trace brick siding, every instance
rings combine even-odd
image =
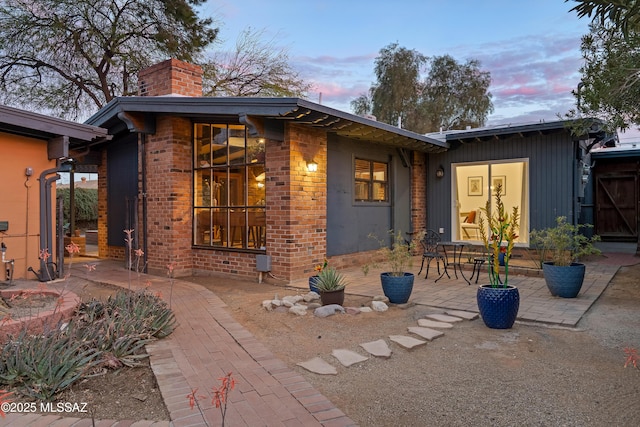
[[[139,72],[138,96],[153,96],[172,95],[191,96],[198,97],[202,96],[202,67],[174,59],[169,59],[145,69]]]

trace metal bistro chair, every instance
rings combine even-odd
[[[446,261],[445,257],[438,249],[440,241],[440,235],[433,230],[427,230],[426,234],[420,242],[423,248],[422,261],[420,270],[418,274],[419,276],[424,266],[425,259],[427,259],[427,268],[425,278],[426,280],[428,277],[430,262],[435,259],[437,264],[438,273],[441,277],[440,270],[440,260],[443,264],[444,271],[450,279],[449,274],[446,269]]]

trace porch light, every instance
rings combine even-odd
[[[444,176],[444,170],[442,166],[440,166],[436,171],[436,177],[439,178],[443,178]]]
[[[309,172],[316,172],[318,169],[318,165],[316,162],[312,161],[308,162],[307,163],[307,168]]]

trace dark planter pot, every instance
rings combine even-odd
[[[543,262],[543,270],[545,281],[549,290],[552,295],[565,298],[575,298],[580,292],[584,279],[586,269],[584,264],[578,263],[573,263],[568,266],[557,266],[550,262]]]
[[[494,288],[490,285],[481,285],[477,291],[477,302],[480,314],[486,326],[493,329],[508,329],[512,327],[516,319],[519,308],[520,299],[518,290],[515,286],[500,287]]]
[[[318,275],[309,277],[309,287],[310,291],[316,292],[316,293],[320,294],[320,292],[316,285],[316,281],[318,280]]]
[[[344,304],[345,292],[345,288],[333,291],[320,291],[320,297],[322,305],[338,304],[342,306]]]
[[[384,294],[389,300],[389,302],[396,304],[403,304],[407,302],[412,292],[414,280],[414,273],[406,273],[402,276],[392,276],[390,272],[386,272],[381,274],[381,282]]]
[[[505,266],[505,258],[506,254],[502,252],[500,252],[499,255],[499,265],[501,266]]]

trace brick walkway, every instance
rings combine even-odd
[[[219,410],[212,406],[209,399],[201,399],[203,413],[189,408],[186,397],[195,387],[203,393],[218,385],[218,379],[231,371],[239,384],[231,394],[226,420],[228,426],[347,426],[356,424],[295,371],[287,366],[230,316],[223,301],[213,293],[196,284],[176,280],[172,288],[167,277],[146,276],[140,282],[150,281],[152,289],[161,291],[165,300],[171,299],[172,306],[180,325],[172,335],[147,347],[154,372],[172,421],[124,421],[102,420],[96,422],[96,426],[128,427],[205,426],[204,416],[211,426],[220,425]],[[579,296],[573,300],[550,296],[542,277],[511,274],[509,282],[519,287],[521,295],[519,321],[532,321],[575,326],[603,291],[620,266],[636,264],[640,259],[628,254],[608,254],[597,263],[588,263],[585,283]],[[413,303],[443,308],[476,312],[476,284],[469,285],[461,278],[444,278],[435,283],[433,272],[426,281],[423,274],[416,278],[411,299]],[[13,427],[78,427],[91,426],[91,420],[53,415],[9,414],[0,424]],[[365,277],[359,269],[346,270],[350,283],[348,293],[370,296],[381,294],[377,270]],[[127,288],[129,277],[121,262],[99,261],[99,267],[92,275],[92,280]],[[290,284],[302,288],[309,287],[306,279]],[[478,283],[488,280],[484,270]],[[413,271],[418,273],[420,257]],[[466,276],[470,277],[470,270],[465,270]]]
[[[231,371],[238,384],[229,396],[230,400],[225,421],[228,426],[324,426],[331,427],[357,425],[299,374],[276,357],[250,333],[230,316],[223,301],[214,294],[198,285],[176,279],[172,288],[167,277],[145,276],[140,283],[151,282],[151,289],[161,292],[164,299],[168,301],[171,295],[171,304],[180,325],[171,335],[146,347],[164,400],[170,413],[171,422],[99,420],[95,426],[104,427],[111,426],[124,427],[205,426],[204,416],[211,427],[222,424],[219,409],[212,406],[210,397],[199,399],[203,412],[190,408],[186,396],[194,389],[198,389],[198,395],[208,393],[212,387],[220,385],[218,379]],[[0,425],[15,427],[71,427],[91,426],[91,420],[57,415],[13,414],[0,419]],[[101,261],[90,279],[99,282],[128,288],[128,274],[120,262]]]

